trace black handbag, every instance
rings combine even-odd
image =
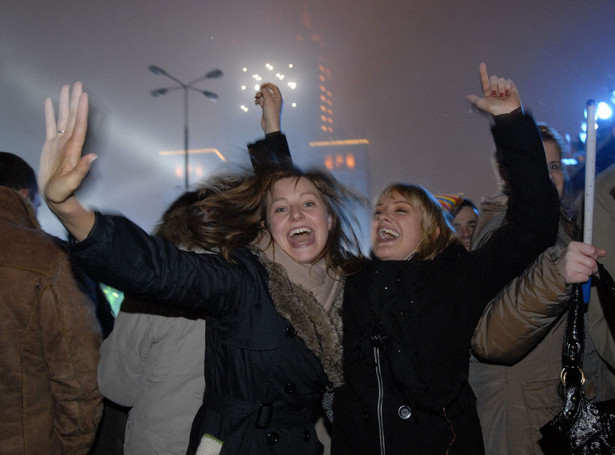
[[[580,284],[574,284],[570,297],[569,310],[563,348],[563,366],[560,376],[564,392],[564,407],[555,417],[540,429],[543,438],[539,443],[546,455],[583,454],[615,454],[615,400],[593,403],[586,398],[584,391],[585,376],[582,369],[585,339],[583,294]],[[600,276],[597,285],[609,327],[615,320],[609,320],[614,310],[605,300],[615,301],[615,288],[613,280],[605,269],[599,264]],[[605,301],[602,300],[604,292]]]

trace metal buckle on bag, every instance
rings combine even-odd
[[[255,427],[261,429],[268,428],[273,412],[273,404],[261,403],[260,402],[255,421]]]
[[[572,382],[571,386],[577,384],[582,386],[585,382],[585,376],[583,370],[579,368],[571,368],[563,367],[560,373],[560,379],[562,384],[566,387],[568,386],[566,381],[570,372],[572,377],[571,378]]]

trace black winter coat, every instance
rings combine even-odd
[[[72,247],[73,256],[91,276],[131,294],[206,310],[212,316],[207,320],[205,373],[206,387],[204,402],[195,419],[189,453],[193,453],[204,434],[223,442],[223,454],[321,454],[323,448],[316,436],[312,422],[313,412],[320,403],[323,392],[330,383],[320,360],[306,345],[312,346],[316,339],[323,345],[340,343],[339,310],[342,296],[328,314],[314,299],[288,280],[283,269],[246,249],[239,249],[234,255],[235,265],[214,254],[198,254],[179,250],[161,238],[151,237],[124,217],[97,215],[95,225],[88,238]],[[292,302],[285,307],[312,305],[318,315],[305,324],[304,314],[281,316],[277,309],[283,299]],[[299,294],[302,303],[292,301]]]
[[[332,454],[396,455],[401,454],[479,454],[483,452],[480,427],[475,407],[475,398],[467,381],[470,339],[484,308],[494,295],[544,249],[555,242],[559,214],[557,194],[549,179],[541,139],[530,116],[518,114],[498,119],[493,132],[497,145],[503,149],[513,191],[508,214],[509,224],[497,231],[486,246],[469,253],[460,245],[452,244],[432,260],[386,261],[374,260],[358,275],[349,278],[346,283],[343,310],[344,334],[344,369],[345,385],[335,391]]]

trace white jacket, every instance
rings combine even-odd
[[[202,402],[205,385],[204,376],[205,320],[120,311],[116,319],[113,332],[103,343],[98,373],[98,386],[103,395],[118,404],[131,407],[125,433],[124,454],[129,455],[175,454],[185,455],[188,444],[190,431],[193,419]],[[152,304],[147,303],[147,311],[151,313]]]

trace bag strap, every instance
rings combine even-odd
[[[607,270],[602,264],[598,263],[599,272],[598,277],[594,279],[595,291],[598,292],[600,304],[607,324],[611,333],[615,335],[615,283],[612,277]]]
[[[562,369],[560,375],[561,382],[566,388],[583,385],[585,381],[585,377],[582,369],[583,361],[585,338],[583,294],[581,284],[573,284],[571,292],[566,329],[563,346]]]

